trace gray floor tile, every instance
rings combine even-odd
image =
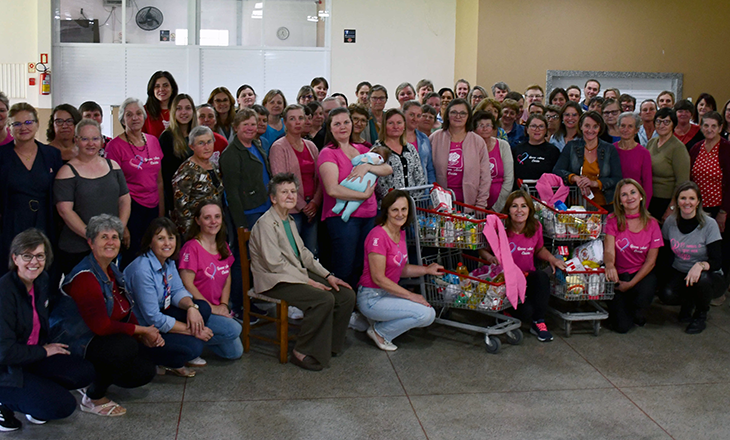
[[[149,439],[162,440],[175,439],[180,410],[180,403],[132,403],[119,401],[128,410],[126,415],[118,417],[103,417],[85,413],[78,410],[67,419],[49,422],[44,425],[30,425],[22,414],[15,414],[22,421],[24,426],[21,430],[2,436],[6,438],[39,439],[57,440],[66,439],[95,439],[114,440]]]
[[[241,361],[220,361],[211,356],[207,358],[209,365],[199,370],[198,376],[188,382],[185,397],[186,401],[256,400],[261,399],[341,397],[378,396],[404,396],[404,391],[400,384],[386,353],[376,348],[364,334],[349,331],[346,349],[342,355],[331,360],[330,367],[320,372],[305,371],[289,363],[280,365],[277,358],[253,349],[249,353],[245,353]]]
[[[178,438],[183,440],[202,438],[271,439],[323,440],[332,439],[392,439],[405,440],[426,438],[406,397],[387,397],[383,398],[347,398],[304,400],[204,403],[200,402],[186,403],[183,408]]]
[[[409,395],[426,394],[483,392],[514,390],[544,390],[598,388],[610,387],[609,383],[560,338],[548,343],[538,342],[534,336],[526,335],[522,344],[517,346],[503,344],[500,353],[490,355],[486,351],[483,336],[464,332],[441,326],[433,326],[426,332],[413,332],[396,340],[399,350],[390,355],[392,361],[405,388]]]
[[[669,439],[670,437],[618,391],[614,389],[598,390],[502,393],[442,396],[419,396],[411,398],[417,414],[430,440],[509,439],[633,439]]]
[[[665,386],[629,388],[622,391],[677,440],[684,439],[690,440],[701,439],[725,439],[730,438],[730,422],[728,418],[728,409],[730,405],[730,384],[710,384],[702,385]]]

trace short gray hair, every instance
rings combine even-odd
[[[198,137],[206,135],[210,135],[215,141],[212,130],[206,126],[199,125],[193,128],[190,132],[188,136],[189,140],[188,145],[194,145]]]
[[[31,251],[38,247],[39,245],[43,245],[46,257],[45,264],[45,268],[50,267],[53,261],[53,255],[51,243],[45,234],[37,228],[29,228],[15,236],[12,241],[10,247],[10,255],[8,267],[10,271],[16,271],[17,267],[12,257],[14,255],[20,255],[26,252]]]
[[[120,240],[123,235],[124,227],[121,221],[118,217],[107,214],[101,214],[91,218],[87,224],[86,233],[86,238],[92,241],[103,231],[113,230],[119,234]]]
[[[95,120],[86,118],[84,119],[83,119],[76,125],[75,130],[75,136],[80,136],[81,129],[84,127],[88,126],[92,126],[96,128],[99,132],[101,135],[101,130],[99,125]]]
[[[124,128],[124,115],[127,107],[131,104],[137,104],[142,111],[145,121],[148,117],[146,110],[143,103],[137,98],[130,97],[125,99],[120,106],[118,118],[120,123]]]
[[[510,92],[511,91],[508,85],[504,82],[499,81],[501,82],[496,82],[491,88],[493,95],[495,94],[496,89],[498,89],[503,91]]]
[[[641,126],[642,122],[640,117],[638,113],[632,112],[624,112],[619,115],[617,123],[619,126],[621,123],[622,119],[627,118],[631,118],[634,120],[635,124],[635,128],[638,128],[637,129]]]
[[[268,192],[269,196],[275,196],[279,185],[286,183],[294,183],[298,191],[299,188],[299,184],[298,180],[294,174],[289,172],[284,173],[279,173],[273,176],[270,181],[268,187]]]

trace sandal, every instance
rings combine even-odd
[[[126,409],[117,403],[111,400],[104,404],[95,405],[85,394],[81,402],[80,407],[81,411],[105,417],[112,417],[121,416],[126,414]]]
[[[191,378],[195,376],[196,375],[196,371],[187,367],[173,368],[169,368],[165,367],[166,372],[179,377]]]

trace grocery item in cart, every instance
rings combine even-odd
[[[451,192],[445,189],[438,184],[434,183],[430,193],[432,204],[434,210],[440,212],[451,213],[453,208],[453,202]]]
[[[566,276],[566,283],[567,293],[570,295],[582,295],[585,290],[585,279],[583,275],[577,274]]]
[[[596,266],[591,264],[587,265],[596,268],[604,263],[603,256],[603,240],[595,239],[576,247],[574,251],[574,256],[582,262],[587,261],[595,263],[599,266]]]

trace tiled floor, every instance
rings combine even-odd
[[[4,435],[8,438],[61,439],[452,439],[730,439],[730,308],[712,309],[708,329],[700,335],[688,336],[677,322],[675,309],[654,306],[647,326],[621,336],[605,329],[595,338],[588,327],[576,329],[569,339],[551,322],[556,338],[552,343],[540,343],[527,334],[521,346],[504,345],[497,355],[486,354],[483,337],[443,326],[413,331],[396,340],[399,350],[390,354],[380,351],[361,333],[349,331],[347,352],[332,361],[330,368],[316,374],[278,363],[271,347],[255,342],[252,351],[236,362],[223,362],[208,356],[209,364],[193,379],[158,377],[149,386],[133,390],[111,389],[110,395],[129,409],[124,417],[107,419],[78,412],[68,419],[41,426],[25,426],[21,431]]]

